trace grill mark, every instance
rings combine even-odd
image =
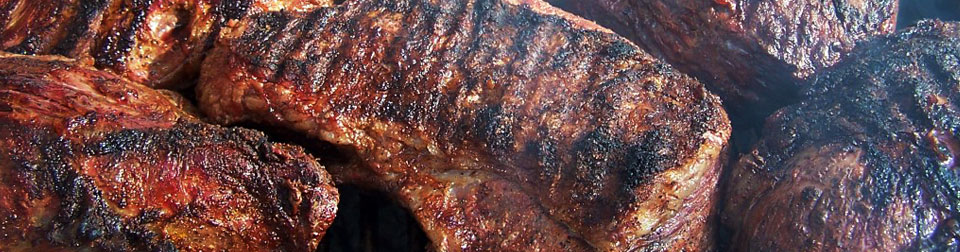
[[[100,47],[93,55],[95,59],[95,66],[99,68],[118,68],[124,66],[125,60],[129,55],[136,41],[136,35],[138,31],[144,23],[153,0],[132,0],[132,4],[128,7],[125,2],[119,7],[123,11],[129,11],[132,16],[128,16],[116,26],[110,27],[109,35],[105,38]]]
[[[446,35],[452,37],[447,42],[449,49],[443,52],[441,59],[442,62],[447,62],[444,68],[452,74],[457,73],[462,78],[466,78],[462,75],[466,74],[465,56],[469,54],[469,48],[464,48],[460,46],[466,43],[456,43],[452,41],[461,41],[469,43],[478,38],[472,36],[473,34],[465,30],[465,25],[452,25]],[[447,100],[447,104],[456,104],[455,100],[457,96],[453,92],[460,88],[444,88],[451,83],[438,82],[433,92],[426,102],[429,105],[425,109],[433,112],[431,119],[439,121],[446,121],[453,116],[450,110],[446,109],[441,109],[440,101],[445,97]],[[449,18],[452,24],[465,24],[470,17],[468,5],[457,5],[457,8]],[[437,132],[437,136],[446,136],[447,132]],[[455,84],[457,80],[452,80]],[[425,124],[421,126],[427,127]]]
[[[94,24],[95,20],[108,6],[109,0],[80,0],[80,4],[74,17],[67,27],[65,37],[57,42],[50,54],[55,54],[67,56],[73,56],[78,42],[82,38],[89,36],[92,28],[98,24]]]
[[[439,88],[442,83],[442,72],[449,67],[456,68],[460,67],[456,61],[445,60],[448,55],[459,50],[459,45],[450,43],[455,40],[456,29],[453,21],[465,10],[465,6],[451,15],[444,14],[444,7],[438,7],[431,9],[424,19],[431,20],[428,24],[431,29],[423,38],[429,38],[429,34],[441,34],[448,39],[441,44],[430,44],[431,53],[428,57],[433,60],[430,62],[438,62],[437,64],[429,65],[426,71],[421,71],[421,73],[425,73],[428,79],[429,87]],[[417,119],[422,117],[437,109],[423,106],[417,106],[416,113],[410,113],[403,120],[410,122],[422,121]],[[416,81],[406,81],[405,88],[418,90]],[[436,29],[438,23],[445,24],[440,28],[445,29],[438,32]],[[421,105],[425,103],[418,97],[416,104]],[[429,4],[421,4],[422,8],[432,7]],[[442,50],[435,50],[438,46]],[[427,118],[436,118],[436,116],[431,116]],[[419,91],[417,95],[423,95]],[[422,125],[426,127],[423,123],[418,123]],[[452,5],[455,3],[447,3]]]
[[[280,19],[276,22],[269,25],[274,32],[267,39],[267,46],[261,47],[267,50],[263,54],[265,58],[263,63],[270,71],[273,76],[280,76],[287,61],[286,55],[296,52],[294,45],[298,37],[297,28],[302,25],[298,19],[291,19],[285,15],[280,15]],[[281,81],[281,79],[276,79],[273,81]]]
[[[336,99],[332,98],[342,95],[346,87],[353,86],[358,80],[354,78],[349,78],[350,83],[344,84],[338,81],[344,78],[341,76],[348,74],[354,68],[351,57],[356,56],[351,53],[350,49],[356,47],[356,41],[344,38],[340,38],[341,42],[337,44],[337,53],[331,61],[330,67],[332,71],[327,71],[335,78],[329,79],[332,80],[325,83],[329,94],[325,98],[335,107],[330,109],[336,111],[341,114],[347,114],[347,109],[352,109],[353,104],[347,104],[347,106],[337,106],[331,103]],[[347,34],[352,34],[356,32],[356,20],[350,19],[337,28],[345,29]],[[333,33],[338,32],[335,30],[330,32]],[[335,33],[333,36],[339,35]]]
[[[329,20],[335,16],[335,12],[326,12],[320,21],[315,24],[307,35],[311,36],[311,44],[309,42],[308,55],[318,55],[318,57],[309,57],[307,62],[309,71],[313,73],[309,76],[310,88],[313,93],[319,92],[326,84],[326,77],[329,72],[332,61],[330,59],[335,58],[338,53],[338,50],[327,50],[327,48],[319,48],[315,45],[321,40],[331,42],[335,42],[330,46],[338,47],[341,40],[336,39],[330,40],[324,35],[329,33],[332,27],[328,26]],[[320,65],[321,59],[324,59]]]
[[[286,59],[284,66],[280,68],[280,69],[274,77],[274,79],[282,80],[287,80],[291,79],[298,80],[294,82],[297,86],[298,91],[302,91],[303,86],[302,81],[298,81],[300,76],[307,76],[307,72],[304,65],[304,61],[297,59],[295,59],[294,54],[306,51],[307,46],[306,42],[311,36],[307,35],[316,24],[315,23],[324,12],[313,12],[305,17],[305,21],[297,23],[296,28],[296,33],[292,34],[294,42],[288,47],[292,49],[288,51],[283,55],[282,59]],[[292,65],[286,61],[294,61]]]

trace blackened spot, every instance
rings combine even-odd
[[[146,138],[149,133],[139,130],[121,130],[121,131],[108,135],[102,140],[94,144],[87,146],[84,152],[90,155],[100,155],[113,154],[133,150],[140,150],[147,151],[143,149],[149,142],[151,140]]]
[[[94,56],[96,67],[115,67],[122,66],[127,56],[132,49],[138,32],[144,23],[153,0],[134,0],[131,6],[126,7],[132,16],[129,22],[120,26],[116,27],[122,30],[110,31],[112,32],[96,52]]]
[[[639,142],[627,148],[623,156],[625,160],[622,172],[622,188],[628,192],[632,192],[637,186],[641,185],[651,177],[665,170],[669,165],[664,163],[670,158],[660,153],[660,150],[671,149],[670,141],[666,141],[663,130],[659,129],[655,129],[645,133]]]
[[[608,171],[616,170],[622,163],[619,162],[619,153],[622,149],[624,145],[622,141],[614,138],[606,128],[601,127],[595,129],[576,142],[573,146],[573,166],[578,186],[576,195],[584,197],[588,200],[595,200],[600,196],[604,183],[604,177]]]
[[[476,134],[485,141],[490,149],[494,151],[505,151],[512,147],[514,143],[512,119],[511,115],[504,113],[501,105],[492,105],[482,108],[477,114],[474,124],[477,131]]]
[[[514,49],[518,53],[516,57],[518,59],[525,59],[529,53],[528,47],[532,39],[536,34],[539,28],[543,23],[543,21],[540,14],[535,13],[527,8],[521,8],[519,14],[515,16],[514,25],[520,29],[512,40]]]
[[[604,54],[612,59],[619,60],[626,59],[633,56],[637,54],[636,48],[623,41],[619,40],[615,40],[604,50]]]
[[[896,164],[886,154],[881,151],[872,143],[865,143],[864,149],[867,153],[866,158],[872,162],[876,162],[874,168],[870,170],[868,175],[873,183],[867,196],[872,205],[877,206],[876,210],[885,209],[893,199],[895,190],[899,187],[897,184],[900,177],[899,175],[900,171],[895,167]]]
[[[552,57],[552,62],[551,67],[555,70],[559,70],[569,65],[573,57],[571,57],[574,53],[570,46],[565,45],[560,48]]]
[[[215,6],[215,13],[217,13],[223,18],[219,21],[222,23],[232,19],[238,19],[242,18],[249,8],[249,4],[254,1],[219,1],[219,5]]]
[[[524,151],[525,156],[533,157],[540,172],[539,177],[540,181],[549,181],[560,174],[560,161],[558,154],[558,148],[555,140],[551,139],[546,133],[546,129],[541,129],[541,136],[548,136],[546,137],[541,137],[539,141],[528,142],[525,146]]]

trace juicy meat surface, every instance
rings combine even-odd
[[[255,122],[277,126],[339,146],[343,152],[356,154],[353,164],[328,167],[336,179],[390,192],[417,217],[437,250],[653,250],[702,250],[712,246],[711,219],[720,160],[731,128],[718,100],[693,79],[679,73],[607,30],[535,0],[500,0],[388,1],[354,0],[332,8],[322,8],[297,17],[282,13],[266,13],[245,18],[224,31],[205,61],[197,91],[202,110],[219,123]]]
[[[329,175],[317,161],[298,147],[269,142],[262,133],[239,128],[226,128],[207,124],[185,112],[168,96],[108,73],[79,66],[70,60],[47,56],[40,57],[3,54],[0,58],[0,196],[0,251],[100,250],[115,251],[239,250],[243,251],[314,250],[334,217],[339,197]]]
[[[744,154],[732,169],[723,214],[723,223],[736,231],[733,241],[734,250],[763,251],[795,250],[808,251],[868,251],[872,250],[901,251],[956,251],[960,242],[960,174],[957,160],[960,156],[960,28],[958,23],[924,22],[896,35],[873,40],[855,49],[851,56],[827,71],[813,76],[805,93],[809,98],[798,104],[782,109],[769,118],[762,138],[752,152]]]
[[[136,82],[154,87],[181,88],[190,83],[189,79],[197,77],[203,54],[208,48],[226,20],[239,18],[247,13],[284,10],[292,12],[302,11],[332,4],[332,0],[0,0],[0,49],[13,53],[39,55],[43,54],[60,55],[78,59],[84,64],[111,71]]]
[[[755,0],[549,0],[560,7],[594,21],[623,35],[645,50],[661,58],[681,71],[696,77],[721,97],[733,117],[743,117],[743,122],[758,122],[775,110],[795,100],[802,79],[817,70],[834,64],[859,41],[872,36],[891,33],[895,28],[898,0],[795,0],[791,1]]]

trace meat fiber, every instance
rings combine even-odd
[[[329,176],[316,160],[298,147],[269,142],[263,134],[250,130],[210,125],[185,112],[168,96],[108,73],[78,66],[75,62],[58,57],[39,57],[2,54],[0,58],[0,208],[0,251],[98,250],[103,251],[212,251],[229,250],[252,251],[313,251],[335,216],[338,196]]]
[[[184,80],[195,79],[204,53],[210,46],[226,20],[237,19],[248,13],[285,10],[291,13],[333,4],[330,0],[101,0],[0,0],[0,49],[17,54],[54,54],[80,59],[81,63],[109,70],[128,79],[154,87],[181,88],[192,82]]]
[[[501,0],[389,1],[353,0],[332,8],[323,8],[298,16],[282,13],[266,13],[245,18],[226,28],[205,61],[197,91],[200,108],[218,123],[260,123],[278,127],[339,146],[340,150],[356,157],[352,165],[329,166],[332,174],[339,180],[387,191],[414,213],[437,250],[495,251],[674,250],[703,250],[712,247],[711,213],[714,207],[718,167],[731,128],[717,98],[697,83],[607,30],[535,0]]]
[[[765,0],[692,0],[676,1],[654,0],[549,0],[553,4],[607,27],[628,38],[645,50],[673,65],[679,70],[696,77],[721,97],[735,119],[735,123],[750,127],[777,109],[795,100],[803,79],[817,70],[834,64],[860,41],[872,36],[894,32],[898,0],[797,0],[787,1]]]
[[[960,177],[957,160],[960,156],[960,76],[960,24],[927,21],[893,36],[884,37],[859,46],[849,58],[824,72],[813,76],[805,93],[808,98],[799,104],[782,109],[769,118],[761,140],[750,153],[744,154],[732,169],[722,222],[736,231],[732,245],[734,250],[761,251],[797,250],[802,251],[955,251],[960,249]]]

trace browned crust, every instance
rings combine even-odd
[[[361,158],[363,170],[335,170],[334,174],[348,182],[359,177],[381,189],[395,193],[408,206],[420,196],[403,191],[407,183],[432,188],[447,188],[430,182],[439,173],[476,170],[516,184],[557,222],[571,231],[557,236],[581,237],[596,250],[629,250],[652,246],[676,246],[694,250],[707,245],[698,242],[711,231],[709,227],[651,235],[674,219],[700,220],[702,212],[683,209],[690,194],[717,173],[715,162],[729,137],[729,124],[718,100],[694,80],[676,72],[623,39],[591,25],[565,19],[566,14],[540,3],[491,0],[471,1],[360,1],[295,16],[272,12],[239,21],[224,33],[207,59],[197,91],[202,110],[214,120],[224,123],[251,121],[277,126],[338,145]],[[467,242],[470,247],[489,248],[499,246],[492,239]],[[427,233],[436,238],[454,230],[432,230],[427,226]],[[415,213],[445,209],[412,209]],[[536,236],[530,231],[521,235]]]

